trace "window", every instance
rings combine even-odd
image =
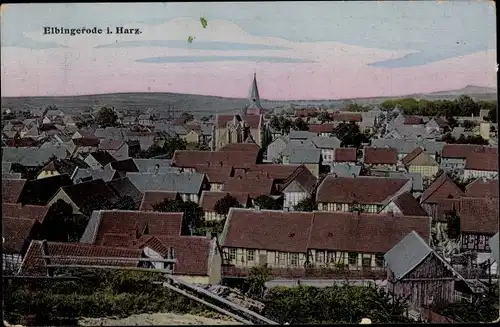
[[[247,250],[247,261],[252,262],[254,261],[255,257],[255,250]]]
[[[281,265],[285,265],[286,263],[286,253],[280,252],[279,255],[279,264]]]
[[[329,251],[327,255],[327,262],[330,263],[335,263],[336,256],[334,255],[337,253]]]
[[[384,263],[384,255],[382,254],[376,254],[375,257],[375,263],[377,267],[383,267]]]
[[[348,259],[349,265],[357,265],[358,254],[356,253],[349,253],[348,255]]]
[[[371,257],[363,257],[362,260],[362,266],[365,267],[371,267]]]
[[[293,266],[297,266],[298,264],[298,254],[294,253],[290,255],[290,264]]]
[[[342,211],[342,204],[336,204],[336,211]]]
[[[231,261],[235,261],[236,259],[236,249],[229,249],[229,260]]]
[[[315,261],[318,263],[323,263],[324,261],[324,252],[320,251],[316,251],[315,256]]]

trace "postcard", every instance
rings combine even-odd
[[[1,100],[3,265],[6,325],[78,325],[89,326],[195,324],[330,324],[498,322],[499,234],[497,63],[495,2],[486,1],[346,1],[94,3],[1,4]]]

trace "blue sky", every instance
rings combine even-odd
[[[61,4],[40,4],[10,5],[2,16],[2,46],[12,46],[38,49],[60,47],[57,43],[29,39],[21,33],[26,32],[40,31],[43,26],[56,26],[73,27],[130,24],[131,28],[138,23],[153,25],[161,24],[178,17],[189,17],[197,19],[203,16],[210,20],[218,19],[231,21],[252,35],[276,37],[297,42],[319,42],[328,41],[379,49],[417,51],[400,58],[387,60],[371,64],[371,66],[393,68],[418,66],[441,60],[496,48],[495,23],[495,10],[490,1],[406,1],[340,2],[313,2],[213,3],[177,3],[119,4]],[[126,42],[111,47],[188,47],[173,40],[142,40],[131,44]],[[233,44],[226,42],[204,42],[192,46],[198,49],[238,50],[255,49],[255,45]],[[208,58],[199,57],[198,62]]]

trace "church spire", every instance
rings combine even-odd
[[[254,76],[252,84],[250,89],[249,96],[249,108],[256,108],[261,109],[262,107],[260,103],[260,99],[257,84],[256,78],[256,74],[254,71]]]

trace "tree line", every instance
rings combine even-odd
[[[495,123],[497,122],[496,111],[497,101],[474,101],[469,95],[461,95],[454,100],[427,100],[425,99],[417,100],[413,98],[393,99],[384,101],[381,105],[382,110],[391,110],[397,108],[402,111],[405,115],[438,116],[452,117],[453,116],[479,116],[481,110],[487,110],[489,115],[485,116],[487,120]]]

